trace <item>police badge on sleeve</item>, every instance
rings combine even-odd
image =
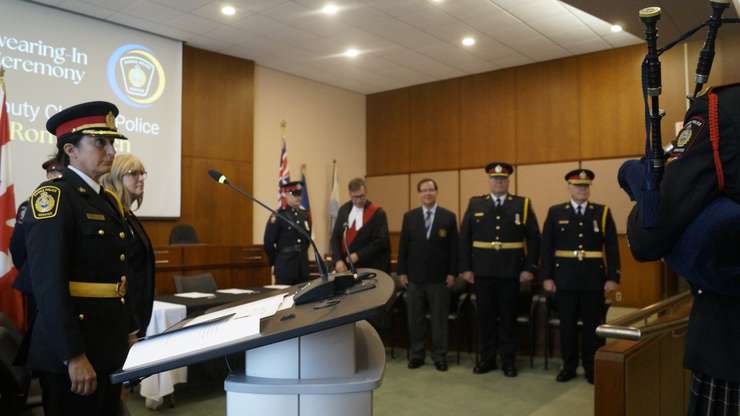
[[[60,187],[50,185],[40,187],[34,191],[31,197],[31,207],[34,218],[39,220],[43,219],[52,218],[57,215],[61,192]]]

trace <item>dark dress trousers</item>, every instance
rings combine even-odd
[[[428,305],[432,335],[432,357],[435,362],[445,362],[448,346],[447,323],[449,311],[450,294],[446,284],[446,275],[457,276],[458,235],[456,215],[450,211],[438,206],[434,215],[428,239],[425,223],[425,210],[421,207],[409,211],[404,215],[400,238],[397,273],[401,275],[408,275],[407,300],[410,347],[410,358],[423,360],[425,355],[425,332],[426,326],[425,317]]]
[[[298,229],[303,230],[310,235],[310,227],[307,212],[301,208],[284,207],[277,211],[290,220],[291,225],[272,215],[267,223],[264,235],[264,248],[270,265],[274,267],[274,272],[277,284],[292,285],[308,281],[309,277],[308,247],[310,246],[310,241],[300,234]]]
[[[386,214],[382,208],[378,207],[374,213],[363,225],[349,245],[349,253],[356,252],[359,258],[355,264],[356,268],[374,268],[390,274],[390,243],[388,231],[388,224]],[[342,205],[339,210],[330,241],[332,257],[335,262],[346,257],[343,240],[344,226],[348,219],[352,206],[351,201]],[[367,200],[365,210],[373,203]]]
[[[463,219],[460,235],[460,249],[459,268],[460,272],[473,271],[475,278],[474,286],[479,326],[481,359],[485,362],[495,360],[497,349],[505,365],[513,365],[518,344],[515,334],[515,326],[520,284],[518,275],[525,270],[534,273],[538,270],[540,239],[538,224],[529,198],[511,195],[506,196],[504,204],[499,207],[495,206],[491,194],[471,198]]]
[[[129,211],[126,214],[126,219],[131,230],[132,236],[130,249],[130,261],[132,265],[133,271],[128,281],[126,300],[131,306],[134,312],[139,330],[138,337],[145,336],[151,318],[155,293],[155,257],[152,244],[143,226],[133,212]]]
[[[97,193],[72,171],[65,168],[62,178],[42,183],[33,193],[25,220],[27,233],[26,242],[33,292],[39,308],[31,339],[28,366],[40,374],[46,415],[116,415],[120,406],[120,385],[112,385],[109,380],[110,373],[122,367],[128,351],[128,334],[138,330],[131,306],[125,302],[122,291],[113,289],[134,274],[129,260],[131,240],[131,231],[125,220],[120,203],[106,192]],[[97,390],[91,396],[81,396],[70,392],[70,381],[66,364],[71,359],[85,353],[97,375]],[[105,284],[105,294],[83,295],[78,289],[101,288],[94,284]]]
[[[561,349],[565,370],[575,371],[578,364],[577,323],[580,318],[583,324],[583,333],[581,339],[581,361],[586,372],[593,372],[594,356],[598,343],[595,333],[596,327],[603,322],[605,308],[603,287],[607,279],[619,283],[620,263],[616,228],[608,207],[598,204],[588,202],[582,215],[576,213],[571,203],[567,202],[550,207],[543,229],[542,244],[542,277],[546,279],[554,279],[557,289],[555,297],[560,318]]]

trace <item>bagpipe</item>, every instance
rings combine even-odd
[[[720,293],[740,296],[740,115],[740,84],[703,89],[708,82],[715,54],[715,45],[721,26],[726,23],[740,23],[740,19],[722,18],[730,4],[730,0],[710,0],[711,17],[663,47],[658,46],[658,23],[662,13],[660,7],[650,7],[640,10],[639,15],[645,27],[647,53],[642,64],[642,86],[645,120],[645,156],[641,159],[624,162],[618,174],[619,184],[636,204],[628,218],[628,238],[633,256],[642,262],[663,258],[670,268],[685,277],[696,287]],[[661,121],[665,114],[660,108],[660,96],[662,91],[660,55],[704,28],[708,31],[697,61],[694,94],[688,97],[690,105],[684,119],[684,126],[669,146],[662,147]]]

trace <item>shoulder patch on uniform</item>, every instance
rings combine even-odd
[[[38,188],[34,191],[31,197],[31,207],[34,218],[41,219],[53,218],[57,215],[61,194],[61,190],[58,186],[50,185],[46,185]]]
[[[270,223],[274,224],[275,222],[276,224],[277,219],[275,215],[271,215],[270,218]]]

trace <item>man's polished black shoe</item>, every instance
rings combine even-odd
[[[434,363],[437,370],[442,372],[446,372],[448,370],[448,366],[446,361],[438,361]]]
[[[516,377],[518,374],[516,366],[513,364],[507,364],[502,366],[502,368],[503,372],[506,377]]]
[[[591,384],[594,384],[594,375],[593,371],[586,371],[585,376],[586,380]]]
[[[421,367],[423,364],[424,366],[424,360],[420,359],[410,359],[407,366],[410,369],[415,369]]]
[[[556,378],[557,383],[558,382],[566,382],[576,377],[576,372],[571,370],[561,369]]]
[[[493,370],[495,370],[499,367],[497,367],[495,359],[493,360],[483,361],[478,363],[473,369],[473,373],[478,374],[483,374]]]

